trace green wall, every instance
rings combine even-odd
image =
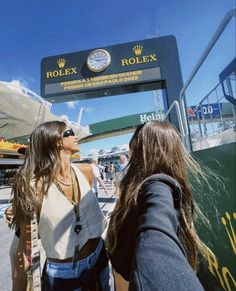
[[[236,192],[236,143],[223,145],[194,152],[192,154],[199,162],[214,171],[221,179],[220,184],[215,177],[209,179],[212,190],[208,185],[204,185],[200,191],[195,191],[195,198],[205,216],[210,222],[210,226],[207,226],[201,222],[201,219],[198,220],[197,225],[199,235],[213,252],[213,254],[206,253],[207,263],[202,265],[199,272],[199,278],[204,281],[206,290],[236,290]]]

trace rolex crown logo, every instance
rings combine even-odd
[[[143,47],[141,45],[137,45],[133,47],[133,50],[136,56],[140,56],[142,52]]]
[[[236,213],[234,212],[232,216],[227,212],[226,212],[224,217],[221,218],[222,223],[225,227],[226,231],[227,234],[233,251],[236,256],[236,233],[234,229],[233,224],[236,225],[234,224],[236,223],[232,221],[236,221]]]
[[[65,67],[66,60],[64,59],[59,59],[57,62],[59,68],[62,69]]]

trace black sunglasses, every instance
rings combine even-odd
[[[66,130],[63,134],[63,138],[71,136],[75,136],[75,134],[73,130],[71,129]]]

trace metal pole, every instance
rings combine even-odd
[[[77,123],[77,125],[81,125],[81,121],[84,108],[85,107],[81,107],[79,113]]]
[[[226,82],[228,89],[229,95],[233,97],[234,96],[231,84],[230,79],[229,77],[226,78]],[[236,107],[233,103],[232,105],[232,109],[234,118],[234,128],[236,125]]]
[[[185,136],[185,134],[183,125],[181,113],[180,108],[178,101],[174,101],[169,108],[165,116],[164,120],[166,120],[167,117],[171,111],[174,107],[174,106],[176,107],[177,117],[179,124],[181,136],[182,136],[184,140]]]

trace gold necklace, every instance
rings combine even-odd
[[[68,199],[68,198],[64,191],[60,185],[57,180],[54,182],[59,191],[64,195],[62,196],[64,196],[74,205],[75,205],[75,201],[74,203],[73,198],[72,200]],[[74,187],[72,187],[72,192],[73,190],[72,198],[74,195]]]
[[[78,192],[78,183],[75,174],[74,170],[71,167],[71,179],[72,183],[69,185],[72,185],[72,200],[68,199],[67,196],[61,186],[58,182],[60,182],[60,180],[56,179],[54,182],[59,191],[74,205],[77,203],[75,202],[79,203],[80,199],[80,192]],[[76,200],[76,193],[79,194],[79,198],[78,196]],[[68,184],[64,186],[69,186]],[[63,184],[62,182],[61,184]]]
[[[66,182],[61,179],[58,177],[57,176],[57,181],[61,184],[65,186],[71,186],[72,184],[72,170],[70,167],[70,180],[71,178],[70,182]]]
[[[58,182],[63,185],[66,186],[71,186],[72,184],[72,182],[68,183],[67,183],[62,180],[58,178],[57,177],[57,182]]]

